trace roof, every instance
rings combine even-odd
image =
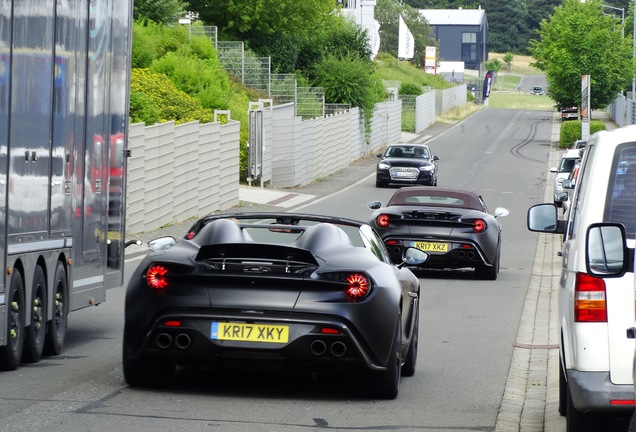
[[[485,19],[485,10],[481,9],[420,9],[419,11],[422,16],[428,21],[429,25],[474,25],[478,26],[482,24]]]
[[[390,199],[386,206],[421,205],[431,206],[450,207],[469,208],[484,211],[479,196],[476,192],[472,191],[449,188],[444,188],[429,186],[411,186],[399,188]],[[415,200],[409,198],[423,197],[421,199]]]

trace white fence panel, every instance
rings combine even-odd
[[[415,118],[415,132],[418,133],[422,131],[435,122],[436,118],[435,103],[436,95],[436,91],[429,91],[416,97]]]

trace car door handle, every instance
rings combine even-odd
[[[410,291],[409,293],[409,297],[412,298],[417,299],[418,297],[418,293],[416,292]]]

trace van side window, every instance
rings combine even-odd
[[[625,226],[627,237],[632,239],[636,237],[636,142],[632,143],[626,143],[617,147],[613,163],[608,186],[606,209],[604,220],[608,222],[621,223]]]

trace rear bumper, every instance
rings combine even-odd
[[[635,399],[634,385],[616,385],[611,382],[609,376],[609,372],[584,372],[573,370],[567,370],[568,386],[574,406],[579,412],[625,412],[634,410],[634,405],[616,404],[612,404],[611,401],[627,401]]]

